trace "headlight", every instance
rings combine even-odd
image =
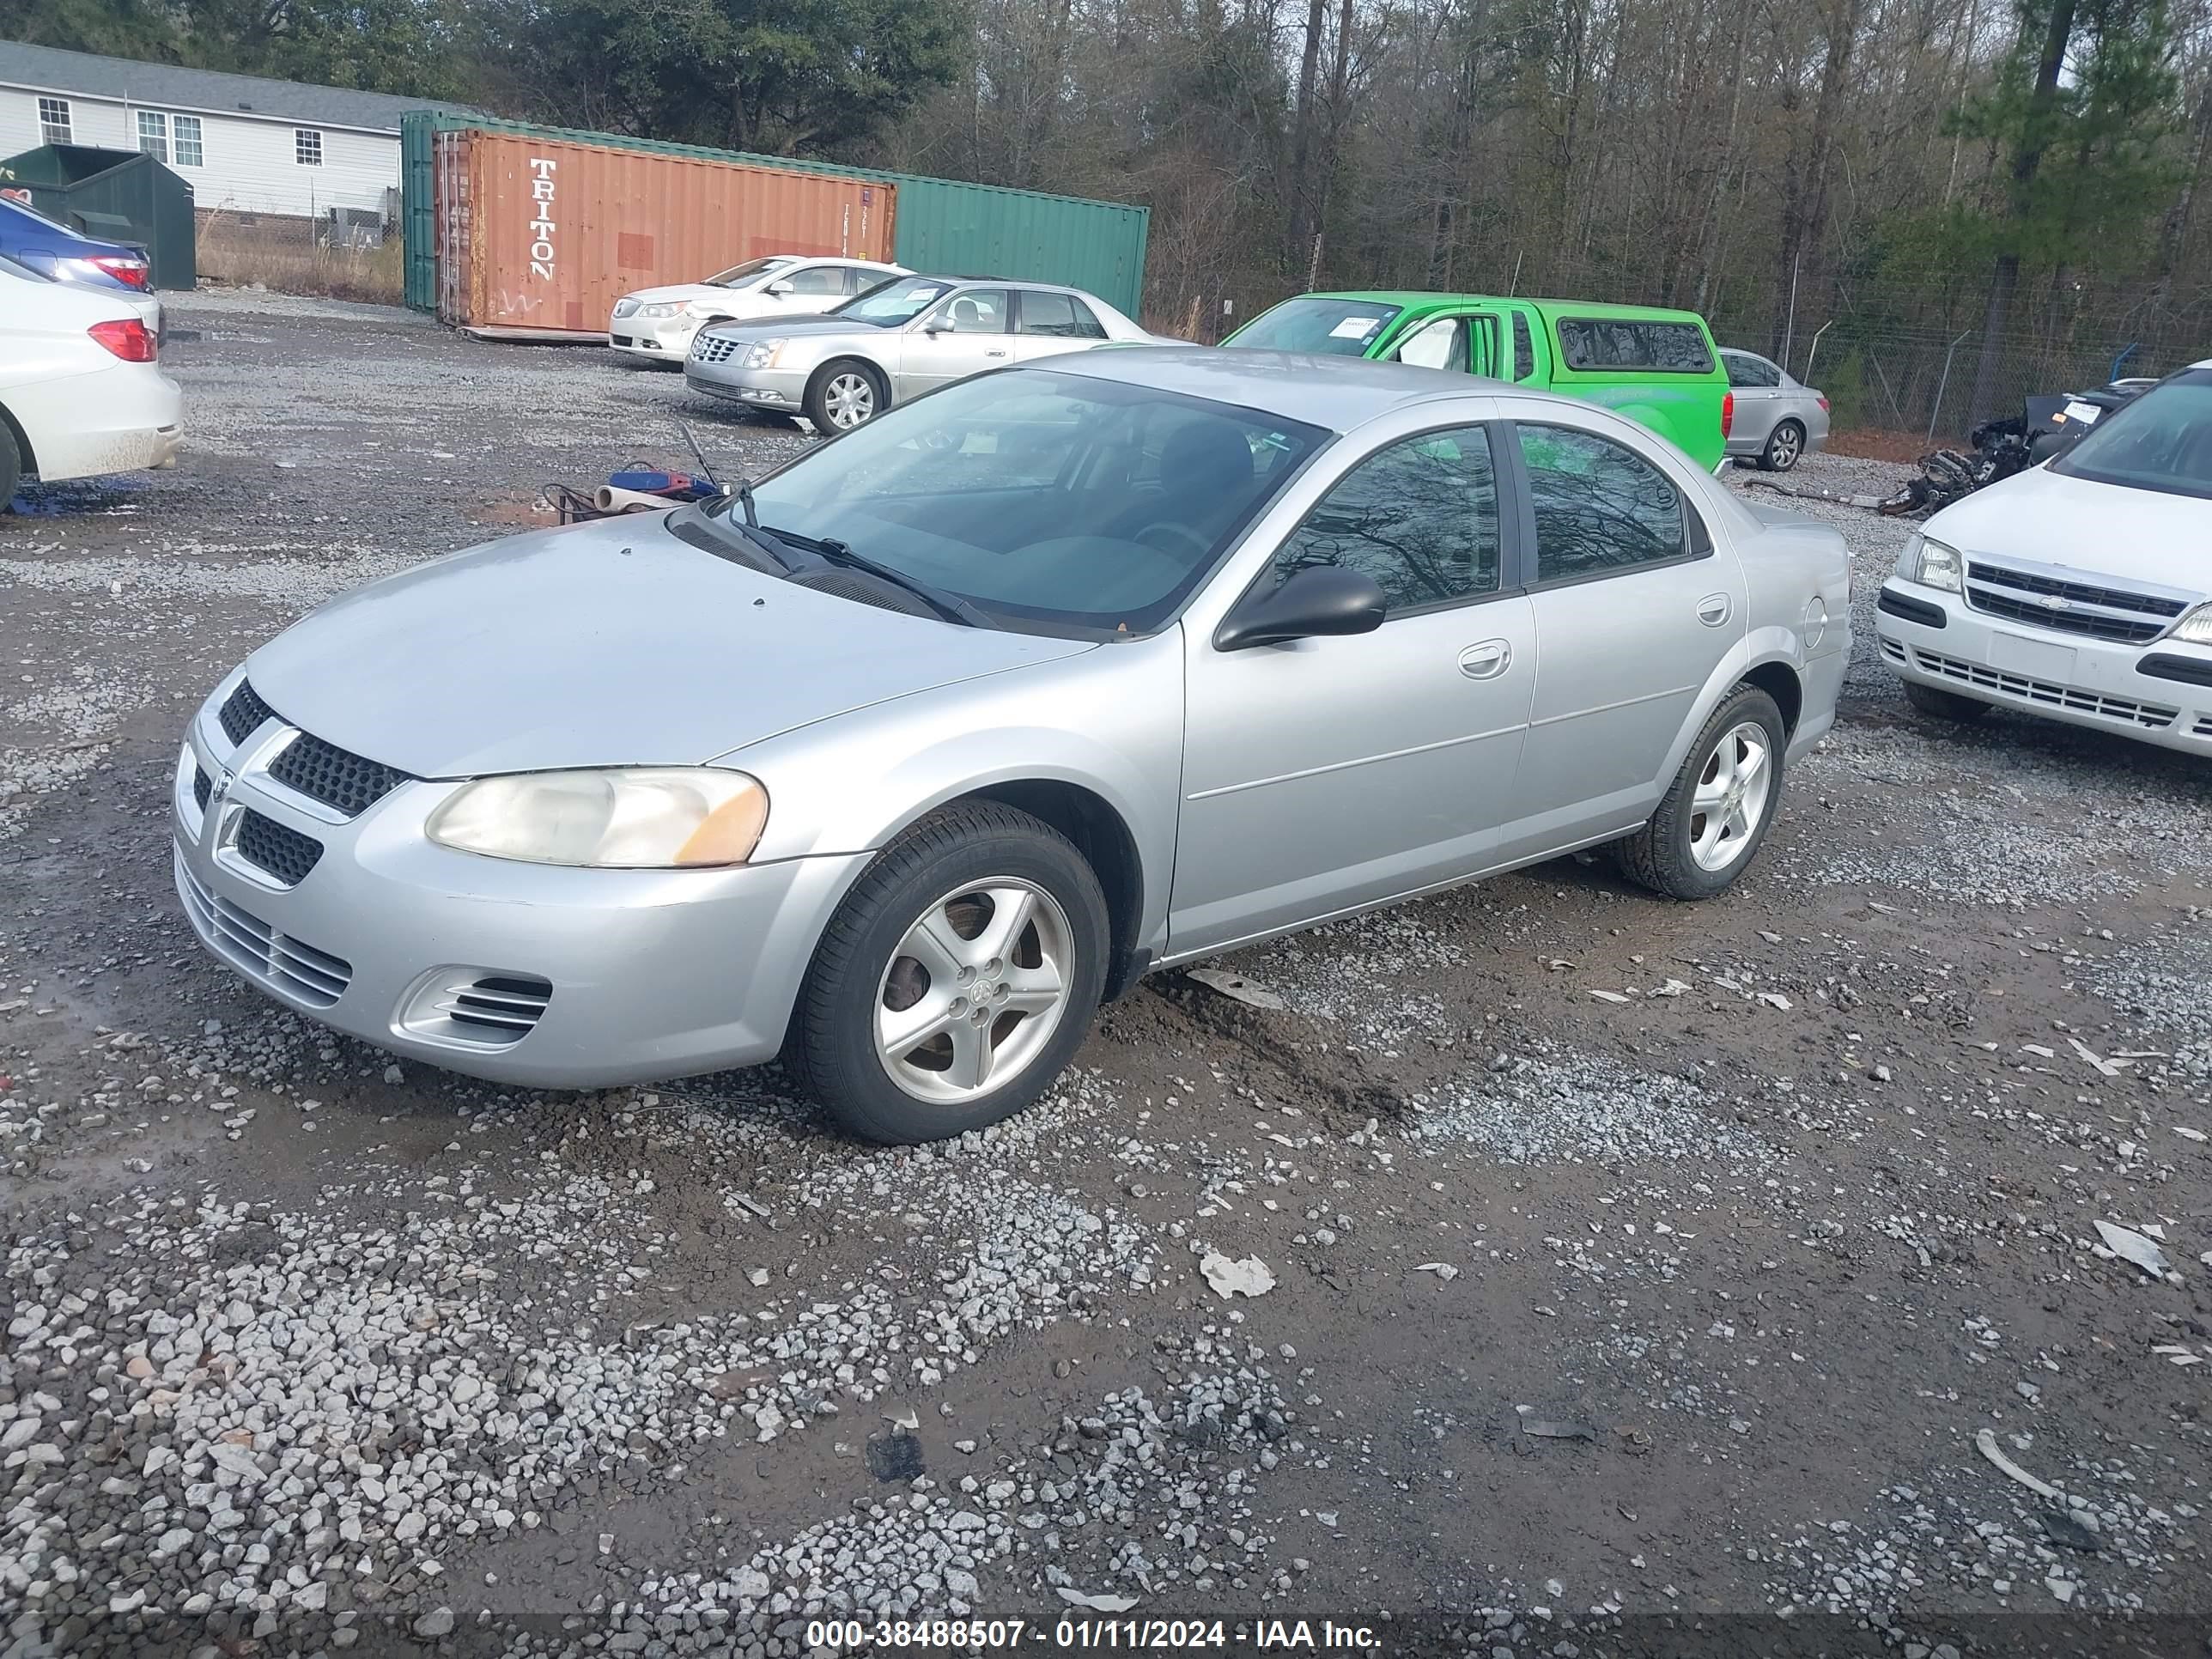
[[[764,830],[769,803],[763,786],[746,774],[715,768],[641,768],[614,770],[575,770],[489,777],[463,787],[434,813],[425,829],[431,840],[447,847],[499,858],[569,866],[646,869],[727,866],[744,863]]]
[[[1948,545],[1916,533],[1917,550],[1911,553],[1915,568],[1915,579],[1923,585],[1953,592],[1961,592],[1965,562],[1957,550]]]
[[[2170,631],[2168,637],[2197,644],[2212,646],[2212,604],[2202,604],[2187,611]]]
[[[612,316],[618,319],[629,316],[639,310],[639,301],[631,297],[623,297],[617,301],[612,311]]]
[[[655,302],[642,306],[640,314],[646,319],[665,319],[678,315],[684,308],[679,302]]]
[[[777,355],[787,343],[787,339],[777,337],[755,342],[747,348],[743,357],[743,366],[749,368],[761,368],[773,366]]]

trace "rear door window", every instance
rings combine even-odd
[[[1740,352],[1723,352],[1722,358],[1731,387],[1747,389],[1778,388],[1780,385],[1780,371],[1775,365],[1762,358]]]
[[[1536,579],[1540,584],[1607,575],[1686,557],[1692,549],[1681,492],[1656,468],[1622,444],[1580,429],[1524,422],[1516,427],[1536,529]]]
[[[1687,322],[1583,317],[1559,319],[1556,331],[1564,361],[1569,368],[1580,372],[1632,371],[1689,374],[1709,374],[1715,365],[1701,330]]]
[[[1089,307],[1069,295],[1056,292],[1024,289],[1020,294],[1018,331],[1024,335],[1074,338],[1103,339],[1108,336]]]

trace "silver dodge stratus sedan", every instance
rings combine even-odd
[[[1097,1006],[1148,970],[1584,847],[1608,844],[1638,882],[1684,899],[1721,893],[1747,866],[1775,816],[1786,764],[1829,727],[1849,647],[1845,549],[1831,529],[1752,513],[1662,440],[1598,406],[1401,366],[1143,347],[981,375],[893,410],[713,504],[521,536],[429,562],[337,599],[251,654],[192,720],[174,779],[175,879],[191,923],[210,950],[279,1001],[390,1050],[520,1085],[596,1086],[783,1059],[851,1130],[885,1141],[922,1141],[995,1121],[1038,1097],[1077,1049]]]

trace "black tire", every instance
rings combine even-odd
[[[1699,732],[1656,811],[1643,829],[1614,845],[1622,872],[1638,884],[1665,896],[1685,901],[1711,898],[1726,890],[1753,861],[1779,807],[1787,733],[1779,709],[1768,693],[1748,684],[1738,686],[1714,711]],[[1725,867],[1715,871],[1700,864],[1692,852],[1692,829],[1703,816],[1693,809],[1692,799],[1723,738],[1747,723],[1764,727],[1767,742],[1767,763],[1773,769],[1759,813]]]
[[[1916,709],[1927,715],[1956,722],[1978,720],[1989,713],[1990,705],[1980,700],[1907,679],[1902,682],[1905,699]]]
[[[0,515],[11,512],[13,499],[21,482],[22,459],[13,432],[6,417],[0,417]]]
[[[1045,823],[996,802],[957,803],[921,818],[875,859],[840,905],[817,943],[787,1035],[783,1059],[787,1070],[850,1133],[880,1144],[908,1145],[949,1138],[1001,1121],[1034,1103],[1057,1079],[1089,1030],[1102,994],[1111,942],[1111,921],[1097,876],[1074,846]],[[887,974],[910,927],[943,895],[997,878],[1013,878],[1040,889],[1057,903],[1069,934],[1069,968],[1058,1026],[1017,1073],[961,1103],[923,1100],[900,1085],[877,1050],[876,1020]]]
[[[1772,430],[1758,459],[1759,469],[1771,471],[1785,471],[1793,467],[1803,453],[1806,439],[1805,427],[1795,420],[1784,420]]]
[[[857,359],[839,359],[824,365],[811,380],[803,398],[803,410],[819,434],[828,437],[854,428],[836,426],[830,416],[830,398],[832,383],[842,376],[856,374],[868,384],[872,395],[872,407],[866,419],[872,419],[890,406],[890,391],[882,374],[873,366]]]

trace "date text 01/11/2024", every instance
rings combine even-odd
[[[1063,1618],[1050,1623],[1022,1620],[840,1620],[810,1622],[805,1632],[809,1648],[837,1650],[926,1649],[988,1650],[1045,1644],[1063,1650],[1097,1649],[1129,1650],[1224,1648],[1232,1644],[1266,1650],[1375,1650],[1382,1644],[1371,1627],[1303,1620],[1266,1620],[1231,1625],[1218,1620],[1102,1620]]]

